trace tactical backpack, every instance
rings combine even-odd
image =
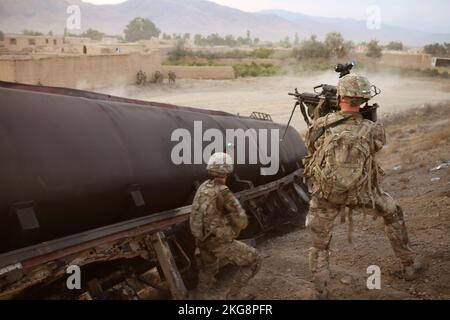
[[[337,205],[349,205],[358,203],[358,194],[365,188],[371,189],[370,184],[372,163],[373,159],[372,154],[372,141],[371,134],[372,128],[371,124],[365,121],[354,123],[350,122],[346,123],[347,118],[328,125],[325,131],[325,136],[322,143],[314,155],[311,165],[311,172],[317,185],[322,197]]]

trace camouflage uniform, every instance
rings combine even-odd
[[[306,222],[312,236],[313,246],[310,250],[309,261],[318,293],[326,296],[328,291],[327,284],[330,278],[329,261],[329,250],[335,218],[347,207],[351,209],[360,208],[373,211],[376,216],[384,218],[385,232],[395,253],[405,268],[413,265],[415,256],[410,247],[402,209],[391,196],[380,188],[380,178],[384,173],[375,159],[375,154],[382,149],[386,142],[385,130],[381,124],[364,119],[360,113],[346,111],[336,112],[316,120],[308,132],[306,140],[310,156],[305,160],[305,175],[309,189],[312,195],[309,214]],[[347,131],[357,131],[367,142],[365,147],[356,145],[349,148],[347,156],[351,157],[357,152],[366,150],[370,155],[365,164],[361,163],[357,168],[353,168],[353,172],[359,172],[363,178],[361,183],[351,190],[341,194],[332,187],[338,188],[332,183],[324,183],[332,178],[324,176],[322,168],[325,162],[331,162],[330,168],[341,160],[337,159],[325,159],[323,148],[329,140]],[[330,170],[329,175],[333,176],[335,170]],[[316,134],[322,130],[322,136]]]
[[[176,82],[176,76],[175,72],[171,71],[168,74],[169,80],[169,84],[175,84]]]
[[[199,188],[194,199],[190,222],[191,230],[196,240],[197,246],[200,251],[201,264],[200,268],[198,288],[199,293],[206,294],[212,289],[215,282],[215,277],[219,270],[219,261],[225,261],[239,267],[238,273],[233,281],[227,297],[237,297],[240,291],[258,271],[262,262],[257,250],[240,241],[235,240],[243,229],[248,226],[248,218],[244,210],[229,188],[217,179],[211,179],[203,183]]]

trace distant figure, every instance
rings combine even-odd
[[[147,75],[146,72],[141,73],[143,74],[142,77],[142,85],[147,85],[148,83]]]
[[[154,83],[159,84],[159,85],[163,84],[164,77],[162,73],[160,71],[156,71],[154,75]]]
[[[83,54],[86,55],[87,53],[87,48],[84,44],[83,49]]]
[[[176,76],[175,72],[171,71],[169,71],[168,75],[169,81],[169,85],[175,85],[176,83]]]
[[[137,80],[136,78],[136,84],[139,85],[145,85],[147,80],[146,77],[147,79],[146,73],[141,70],[139,70],[136,76]]]

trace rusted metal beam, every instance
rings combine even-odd
[[[151,243],[157,255],[160,266],[169,285],[170,290],[172,295],[175,300],[182,300],[187,298],[188,293],[180,274],[177,267],[172,253],[165,236],[163,232],[157,232],[151,236]]]
[[[69,255],[86,250],[99,245],[124,238],[141,235],[146,233],[158,231],[186,220],[191,210],[190,206],[150,216],[129,221],[98,229],[92,230],[79,234],[71,236],[10,252],[0,255],[0,268],[5,268],[8,266],[20,263],[22,268],[30,267]]]
[[[124,222],[67,237],[6,253],[0,255],[0,270],[14,268],[25,269],[83,251],[93,247],[121,239],[163,230],[168,227],[183,222],[187,220],[191,211],[191,206],[179,208]],[[237,193],[237,197],[243,202],[256,198],[278,189],[282,185],[288,184],[294,181],[296,177],[303,176],[303,169],[299,169],[293,173],[279,180],[248,190]]]

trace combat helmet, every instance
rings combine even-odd
[[[232,173],[234,169],[233,162],[231,156],[225,153],[214,153],[208,161],[207,170],[212,176],[225,176]]]
[[[372,98],[371,91],[371,84],[367,78],[359,75],[353,74],[348,74],[340,79],[338,85],[337,90],[338,96],[343,97],[349,97],[360,98],[369,100]]]

